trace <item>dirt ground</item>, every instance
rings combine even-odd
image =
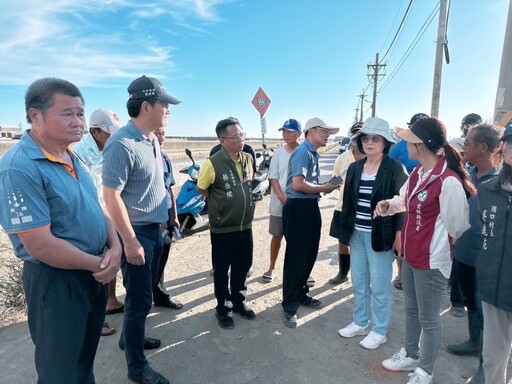
[[[251,276],[248,280],[248,301],[258,316],[252,321],[246,321],[235,315],[235,328],[231,330],[220,329],[214,316],[215,303],[212,285],[209,231],[194,234],[174,243],[166,270],[166,285],[170,293],[186,304],[182,310],[154,308],[147,319],[146,335],[162,339],[162,348],[146,353],[151,366],[161,372],[173,383],[193,384],[216,383],[228,384],[291,383],[333,384],[344,383],[407,383],[407,374],[386,372],[380,365],[381,361],[398,351],[403,344],[403,292],[393,289],[393,310],[387,342],[375,351],[364,350],[358,343],[363,338],[342,339],[336,331],[350,323],[353,306],[353,296],[350,282],[334,287],[326,283],[337,271],[337,242],[328,236],[328,230],[337,193],[333,193],[320,200],[323,221],[322,238],[313,274],[318,282],[310,293],[324,303],[320,310],[299,309],[299,326],[295,329],[286,328],[282,322],[283,311],[280,305],[284,243],[277,264],[278,278],[273,283],[264,283],[261,278],[268,265],[270,236],[268,232],[268,197],[257,203],[253,227],[254,239],[254,261]],[[34,348],[24,318],[0,329],[0,383],[35,383],[35,374],[33,359]],[[446,345],[467,338],[466,318],[456,318],[448,314],[449,298],[445,294],[442,309],[443,335],[441,348],[436,362],[434,384],[463,384],[477,367],[477,357],[455,357],[446,352]],[[101,338],[95,366],[97,383],[127,383],[125,356],[117,347],[118,336]],[[336,154],[332,152],[321,157],[321,165],[324,176],[330,174]],[[110,324],[119,330],[122,325],[123,314],[106,316]],[[122,301],[124,292],[118,277],[118,294]]]

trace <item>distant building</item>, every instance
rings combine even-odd
[[[8,138],[17,139],[21,138],[21,137],[23,133],[22,125],[20,123],[18,126],[14,126],[0,125],[0,136],[3,138]]]

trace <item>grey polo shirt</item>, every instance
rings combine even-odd
[[[126,126],[117,132],[107,141],[103,153],[103,161],[102,180],[105,187],[121,191],[121,197],[125,205],[132,225],[141,225],[167,222],[166,193],[160,148],[157,139],[151,140],[140,131],[130,120]]]

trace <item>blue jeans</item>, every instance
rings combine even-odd
[[[160,235],[159,224],[150,224],[148,225],[134,225],[133,228],[137,239],[143,247],[145,255],[145,264],[140,266],[131,264],[127,262],[126,256],[123,251],[121,262],[121,266],[123,277],[123,284],[126,290],[124,317],[121,339],[124,338],[125,352],[128,367],[128,371],[132,374],[138,375],[144,371],[148,365],[144,352],[145,322],[152,305],[152,290],[156,280],[160,256],[162,252],[162,240]]]
[[[394,258],[393,251],[376,252],[372,249],[371,242],[371,233],[355,230],[354,231],[351,238],[350,245],[351,272],[355,305],[353,313],[353,322],[357,325],[362,327],[366,326],[370,318],[370,311],[373,322],[372,331],[385,336],[387,332],[391,314],[392,294],[391,280],[392,278],[392,265]]]

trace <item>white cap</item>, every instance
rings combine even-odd
[[[93,112],[90,117],[89,124],[89,128],[99,128],[105,132],[111,135],[118,131],[122,127],[118,117],[112,110],[102,108]]]
[[[328,129],[329,133],[329,135],[336,134],[339,130],[339,128],[333,127],[326,124],[322,119],[316,117],[309,119],[306,123],[304,131],[306,133],[309,129],[318,127],[319,128]]]

